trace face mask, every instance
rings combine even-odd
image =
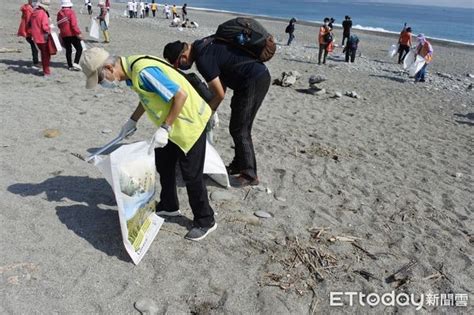
[[[186,65],[180,64],[179,67],[180,70],[184,70],[185,71],[191,69],[192,65]]]
[[[119,85],[119,81],[115,80],[114,81],[110,81],[106,79],[103,79],[100,83],[100,84],[103,88],[107,88],[112,89],[117,88]]]

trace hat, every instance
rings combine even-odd
[[[64,7],[72,7],[73,5],[72,1],[70,0],[61,0],[61,6]]]
[[[426,39],[424,35],[425,34],[419,33],[421,34],[418,34],[416,38],[421,42],[425,41]]]
[[[107,51],[102,48],[96,47],[88,49],[84,52],[80,65],[82,68],[82,70],[86,76],[86,88],[90,89],[94,87],[98,84],[98,71],[103,65],[110,55]]]
[[[171,64],[175,64],[175,63],[179,56],[182,52],[185,46],[185,43],[180,41],[177,41],[169,43],[164,47],[163,53],[163,57],[168,60]]]
[[[38,4],[36,4],[46,10],[48,10],[50,4],[50,0],[40,0]]]

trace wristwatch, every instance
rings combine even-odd
[[[161,128],[165,129],[169,134],[171,130],[171,126],[166,124],[167,123],[163,123],[161,126]]]

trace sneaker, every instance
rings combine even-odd
[[[185,239],[187,239],[193,241],[199,241],[205,238],[209,233],[213,232],[217,228],[217,224],[215,223],[210,227],[204,228],[195,226],[185,235]]]
[[[35,70],[40,70],[41,66],[42,68],[41,64],[34,64],[30,67]]]
[[[182,216],[182,214],[180,210],[175,210],[177,211],[158,211],[155,213],[159,216],[166,216],[173,217]]]
[[[241,174],[237,176],[232,178],[232,186],[237,188],[241,188],[247,186],[255,186],[259,185],[259,181],[258,177],[254,178],[244,174]]]
[[[82,69],[80,65],[76,63],[73,63],[73,67],[72,68],[77,71],[82,71]]]

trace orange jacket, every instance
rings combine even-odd
[[[433,51],[432,46],[429,41],[425,40],[426,41],[422,44],[419,44],[417,48],[417,54],[425,58],[426,62],[426,63],[430,63],[432,61],[433,55],[432,57]]]
[[[324,41],[324,36],[330,32],[329,28],[323,25],[323,26],[320,27],[319,36],[319,44],[326,44],[325,39]]]

